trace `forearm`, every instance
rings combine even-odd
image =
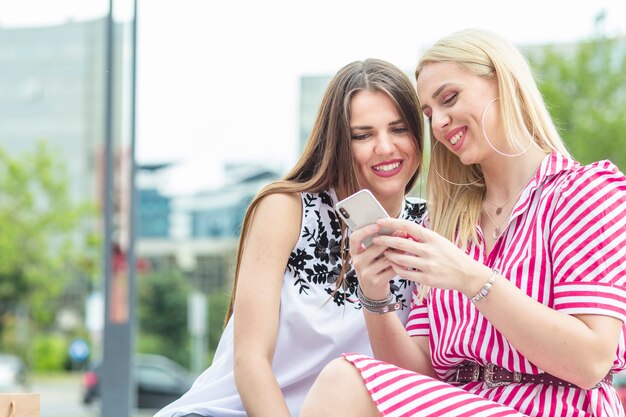
[[[413,338],[407,332],[397,315],[393,313],[378,315],[364,311],[365,319],[371,346],[375,357],[388,363],[426,375],[436,377],[427,348],[427,339],[424,347],[417,345]]]
[[[235,380],[240,397],[249,417],[289,417],[290,415],[285,401],[269,362],[262,359],[255,360],[251,358],[237,361],[235,368]]]
[[[512,345],[531,362],[546,372],[585,388],[593,386],[607,373],[613,361],[619,335],[619,331],[610,331],[612,325],[617,330],[621,323],[614,319],[615,323],[609,323],[609,331],[604,331],[607,326],[602,326],[597,329],[590,328],[582,319],[552,309],[531,298],[504,277],[500,276],[495,281],[493,287],[487,296],[476,303],[477,308]],[[600,319],[611,321],[611,318],[604,317]],[[487,279],[486,274],[483,281]]]

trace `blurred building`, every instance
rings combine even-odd
[[[166,196],[160,193],[157,185],[167,173],[168,164],[151,166],[142,166],[140,177],[152,176],[153,186],[146,180],[139,181],[138,224],[137,256],[147,261],[152,269],[175,267],[180,268],[187,273],[197,289],[207,292],[229,288],[233,275],[235,254],[243,218],[251,200],[264,185],[278,178],[278,173],[261,165],[251,164],[233,164],[225,166],[226,176],[229,180],[218,188],[199,192],[191,195],[175,196]],[[169,225],[169,231],[163,235],[164,225]]]
[[[72,197],[78,201],[95,201],[98,196],[97,171],[104,133],[106,19],[100,19],[77,22],[71,21],[62,25],[26,28],[0,28],[0,141],[0,147],[13,155],[33,150],[39,141],[45,142],[63,161],[71,180],[70,188]],[[116,29],[118,45],[121,38]],[[120,91],[119,81],[114,90]],[[121,54],[119,46],[116,51]]]
[[[189,216],[189,231],[192,238],[237,238],[240,233],[241,224],[246,211],[253,198],[260,189],[270,182],[278,179],[278,174],[272,170],[260,164],[232,164],[225,166],[226,175],[228,182],[218,189],[205,191],[181,200],[179,210]]]
[[[171,206],[172,198],[163,194],[159,189],[159,185],[166,170],[173,165],[170,163],[162,163],[158,164],[139,164],[137,168],[137,176],[136,180],[137,186],[136,198],[137,210],[137,218],[136,239],[149,238],[168,238],[170,235],[170,224]]]

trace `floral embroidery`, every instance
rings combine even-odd
[[[340,276],[342,266],[341,229],[341,223],[334,209],[333,199],[329,191],[317,193],[302,193],[302,197],[304,213],[302,231],[298,245],[291,254],[287,264],[287,270],[293,274],[294,280],[293,285],[298,287],[299,294],[307,297],[312,286],[316,285],[325,287],[323,289],[337,306],[352,305],[356,309],[360,309],[361,305],[356,296],[356,290],[358,282],[354,269],[350,267],[346,274],[343,285],[338,289],[334,284]],[[406,199],[402,217],[420,224],[427,208],[423,201],[413,202]],[[404,308],[408,308],[411,300],[406,298],[406,290],[412,283],[404,279],[395,279],[390,281],[390,288],[396,302],[401,302]],[[345,239],[345,254],[348,250],[348,239]]]

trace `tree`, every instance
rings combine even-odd
[[[589,40],[582,42],[571,49],[565,48],[547,47],[540,53],[529,56],[539,80],[539,85],[553,117],[569,149],[577,160],[586,163],[602,159],[611,159],[622,171],[626,170],[626,86],[624,75],[626,71],[626,37],[606,37],[598,28],[598,34]],[[599,29],[604,18],[602,14],[595,20]]]
[[[51,324],[55,317],[56,307],[54,303],[74,274],[84,269],[84,258],[79,255],[76,244],[80,237],[81,222],[94,213],[86,204],[79,204],[72,201],[68,189],[68,176],[63,166],[42,142],[34,151],[13,157],[0,149],[0,337],[1,341],[7,316],[14,312],[18,305],[27,305],[33,322],[43,326]]]
[[[139,332],[138,348],[140,352],[162,354],[182,364],[189,364],[189,337],[187,325],[187,295],[191,288],[183,272],[175,268],[162,268],[138,277],[138,310]]]

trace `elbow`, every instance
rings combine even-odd
[[[247,374],[250,367],[251,356],[243,354],[238,354],[236,348],[234,352],[233,363],[233,369],[235,380],[239,379]]]
[[[613,363],[614,358],[614,354],[609,358],[604,358],[604,360],[589,362],[587,366],[582,369],[572,382],[579,387],[583,389],[588,390],[595,388],[607,375],[609,373]]]
[[[237,386],[250,380],[252,375],[265,372],[265,370],[271,370],[271,359],[256,350],[244,349],[240,349],[234,348],[233,366],[233,370],[235,382]]]
[[[247,373],[249,375],[248,371],[250,368],[250,356],[244,354],[237,349],[234,349],[233,362],[233,370],[235,382],[238,387],[240,382],[244,380]]]

